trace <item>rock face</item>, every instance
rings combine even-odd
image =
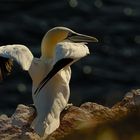
[[[35,139],[36,140],[40,139],[38,135],[34,133],[32,129],[30,127],[31,121],[32,123],[34,116],[35,118],[35,110],[31,107],[30,107],[23,105],[18,105],[18,106],[14,114],[9,118],[5,115],[1,115],[0,118],[0,139],[3,140],[22,140],[20,139],[27,140],[31,140]]]
[[[137,133],[134,136],[135,140],[139,140],[140,138],[140,103],[140,90],[132,90],[131,92],[127,93],[123,100],[120,102],[116,104],[111,108],[105,107],[101,105],[94,103],[88,102],[81,105],[80,107],[72,106],[65,110],[61,113],[61,123],[59,128],[50,135],[47,139],[50,140],[64,139],[65,140],[76,139],[89,140],[94,138],[98,140],[101,140],[107,137],[112,140],[120,140],[119,134],[122,133],[121,135],[122,135],[123,139],[129,139],[130,137],[125,136],[124,138],[123,136],[123,132],[125,132],[126,131],[125,126],[129,126],[127,125],[130,124],[134,121],[138,122],[137,123],[133,123],[132,127],[136,128]],[[15,112],[11,117],[7,117],[6,115],[1,115],[0,118],[0,140],[37,140],[41,139],[30,127],[30,125],[36,115],[34,108],[28,106],[22,105],[18,105],[18,106]],[[120,131],[119,126],[121,126],[117,124],[121,124],[122,128],[123,128],[120,133]],[[132,128],[127,132],[130,132],[126,135],[132,134],[131,133]],[[115,128],[115,130],[113,126],[117,127]]]

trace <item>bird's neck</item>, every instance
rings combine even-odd
[[[45,60],[47,59],[51,59],[54,58],[55,53],[55,49],[56,43],[53,41],[47,41],[47,39],[43,39],[42,41],[41,48],[41,55],[42,53],[41,58]]]

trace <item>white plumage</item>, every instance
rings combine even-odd
[[[71,76],[71,70],[69,65],[59,71],[43,88],[37,95],[33,95],[34,103],[36,107],[36,109],[44,113],[38,113],[38,116],[34,122],[32,126],[38,132],[42,135],[45,133],[47,135],[48,135],[54,131],[55,129],[59,127],[59,117],[61,112],[67,105],[70,94],[69,83]],[[53,59],[51,64],[56,64],[56,62],[64,58],[73,58],[74,60],[75,61],[82,57],[86,56],[89,52],[87,46],[82,43],[76,43],[65,42],[57,44],[56,49],[56,51],[54,59]],[[80,46],[82,49],[83,53],[80,54],[79,55]],[[77,46],[77,57],[75,52]],[[33,85],[34,88],[32,89],[36,89],[36,86]],[[47,69],[44,74],[48,73]],[[48,69],[50,69],[54,66],[49,66],[50,68]],[[47,64],[46,65],[48,68]],[[40,103],[42,102],[43,104]]]
[[[7,69],[12,65],[6,66],[6,62],[13,59],[19,63],[23,69],[28,71],[32,79],[32,93],[33,101],[37,111],[37,116],[33,122],[31,127],[41,136],[45,138],[55,130],[59,127],[60,121],[60,114],[62,110],[66,107],[69,99],[70,93],[69,84],[71,76],[71,72],[70,65],[79,59],[89,54],[89,50],[85,43],[86,42],[97,42],[96,38],[80,34],[77,33],[67,28],[63,27],[56,27],[47,32],[43,39],[41,47],[42,54],[40,58],[34,58],[32,54],[28,48],[23,45],[9,45],[0,47],[0,56],[6,58],[8,61],[4,60],[4,64],[0,64],[1,70],[1,77],[5,75],[5,71],[11,71]]]
[[[71,58],[75,60],[83,57],[89,54],[89,50],[87,46],[86,47],[85,43],[76,43],[65,41],[67,42],[62,42],[57,44],[56,46],[56,50],[54,63],[55,65],[56,61],[58,61],[64,58]]]
[[[15,60],[23,69],[24,70],[28,71],[30,67],[33,57],[32,53],[30,51],[26,46],[22,45],[15,44],[17,45],[11,45],[1,46],[0,49],[0,56],[3,57]]]

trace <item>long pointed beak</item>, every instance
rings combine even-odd
[[[40,83],[36,90],[35,89],[34,95],[37,95],[40,91],[47,83],[56,73],[69,64],[74,60],[70,58],[65,58],[60,60],[53,66],[52,70],[48,73],[46,77],[44,77],[44,78]]]
[[[69,40],[75,42],[98,42],[98,39],[94,37],[82,34],[80,34],[75,32],[73,33],[69,36],[68,37]]]

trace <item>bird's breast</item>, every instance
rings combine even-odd
[[[32,63],[29,70],[30,77],[31,75],[32,82],[35,87],[39,85],[39,84],[46,75],[48,74],[52,67],[52,65],[45,63],[40,60],[36,60],[36,58]]]
[[[55,76],[51,78],[45,85],[41,90],[40,92],[42,92],[42,91],[46,93],[49,91],[50,92],[58,92],[56,91],[63,87],[64,89],[66,86],[66,89],[68,85],[69,87],[69,83],[71,76],[71,71],[70,67],[67,67],[62,69],[54,75]],[[34,73],[33,80],[33,87],[32,91],[34,94],[34,92],[37,88],[40,83],[49,72],[46,68],[46,71],[45,69],[43,70],[38,70],[38,73],[37,71],[35,75]]]
[[[71,72],[70,67],[63,69],[60,71],[51,79],[46,84],[39,92],[37,95],[34,95],[34,92],[38,86],[37,87],[34,83],[33,86],[32,93],[34,104],[37,105],[39,104],[41,105],[38,107],[44,110],[45,107],[46,109],[46,106],[50,107],[53,103],[55,99],[59,98],[59,100],[62,100],[61,103],[65,102],[66,103],[68,101],[70,92],[69,89],[69,83],[71,76]],[[40,104],[41,102],[42,103],[44,104]]]

